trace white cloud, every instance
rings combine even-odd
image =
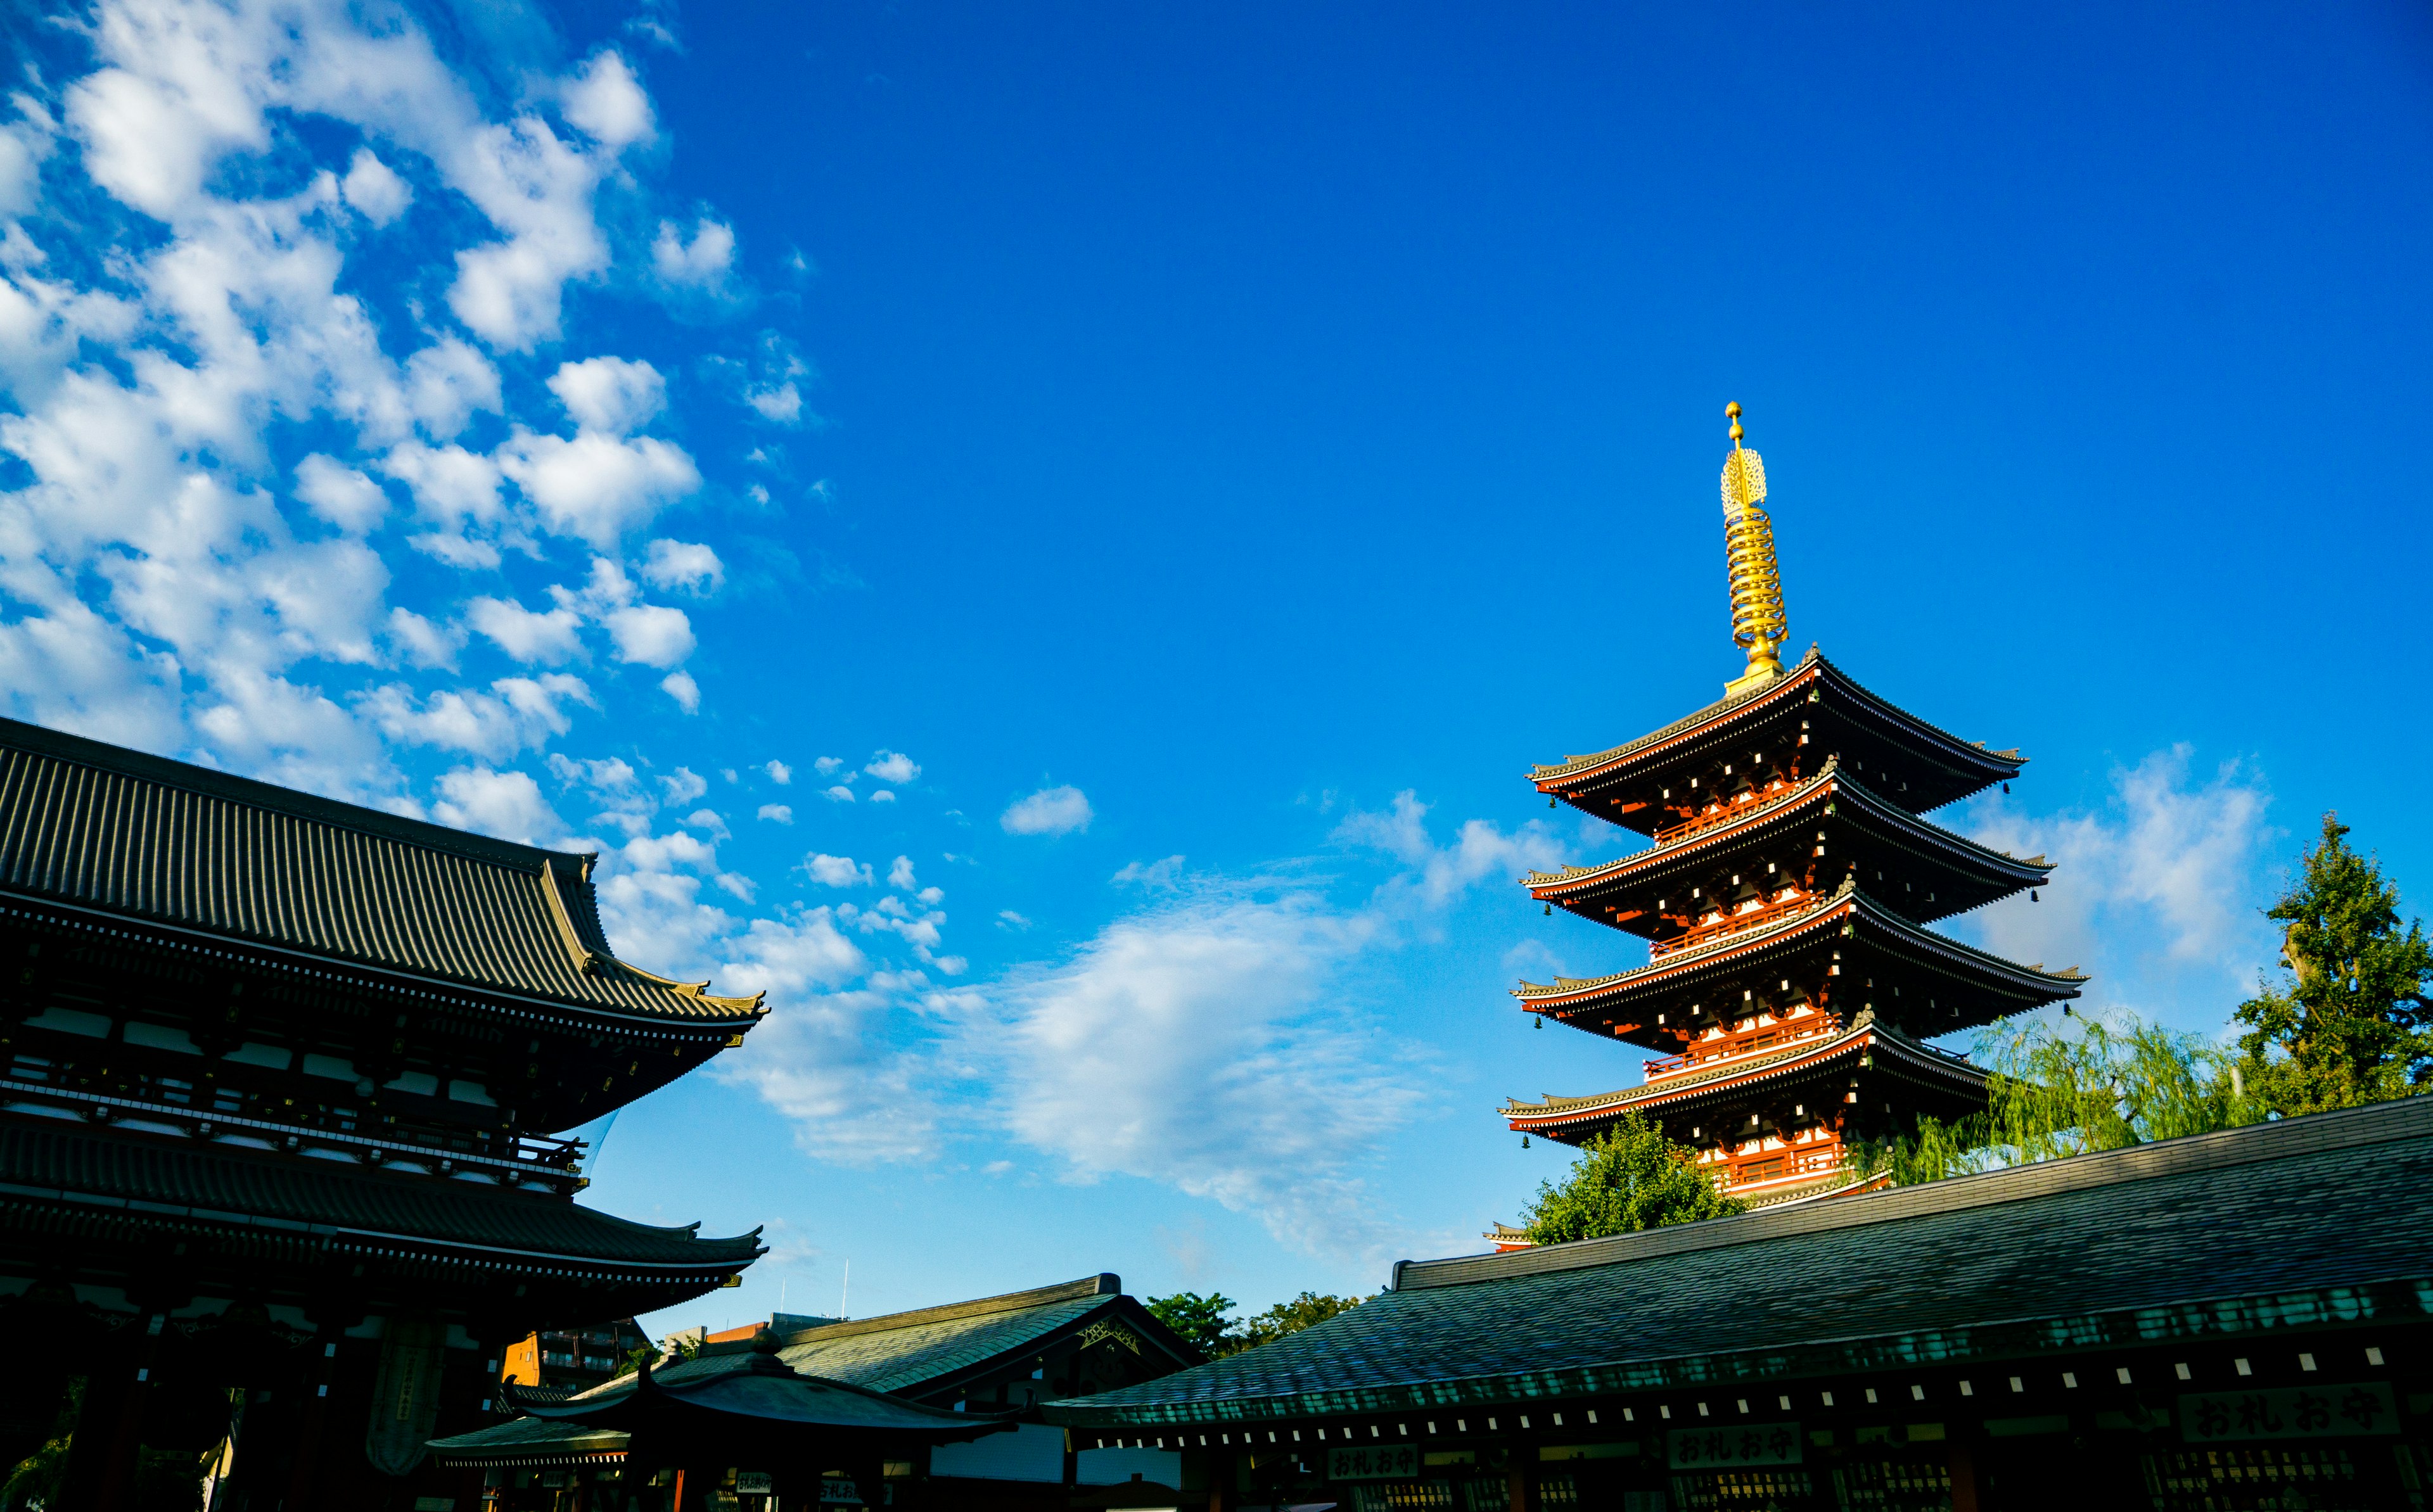
[[[622,57],[613,51],[602,51],[562,87],[562,107],[568,122],[613,152],[655,135],[651,102]]]
[[[999,910],[997,917],[1003,926],[1019,931],[1026,931],[1032,926],[1032,920],[1015,910],[1009,909]]]
[[[793,821],[793,813],[791,806],[779,804],[770,804],[759,807],[757,815],[758,819],[791,826]]]
[[[643,580],[659,588],[703,594],[714,592],[723,584],[723,565],[708,545],[663,538],[649,542],[647,558],[640,569]]]
[[[536,507],[541,525],[552,533],[609,551],[625,533],[647,525],[662,509],[698,490],[702,480],[690,457],[681,449],[655,437],[621,438],[593,431],[579,431],[571,440],[518,428],[496,453],[498,469],[515,482]]]
[[[401,214],[413,197],[409,185],[366,147],[358,147],[340,187],[345,201],[377,227],[384,227]]]
[[[544,612],[530,611],[514,602],[480,596],[466,605],[466,620],[474,631],[494,642],[510,657],[524,664],[559,665],[582,656],[578,616],[563,606]]]
[[[650,363],[602,356],[561,364],[547,384],[581,429],[621,436],[648,422],[665,407],[665,382]]]
[[[870,867],[847,858],[814,852],[806,857],[803,867],[813,881],[834,889],[874,885],[874,877]]]
[[[296,467],[296,496],[320,518],[349,534],[364,534],[378,525],[388,509],[388,498],[366,474],[317,452],[305,457]]]
[[[821,775],[830,775],[840,770],[844,764],[842,759],[825,756],[815,759],[813,763],[814,770]]]
[[[2078,964],[2097,977],[2090,990],[2098,999],[2154,1011],[2184,996],[2201,1002],[2247,988],[2274,957],[2277,942],[2255,910],[2264,847],[2274,833],[2265,822],[2271,796],[2260,776],[2233,760],[2199,775],[2190,746],[2178,745],[2112,773],[2112,795],[2102,810],[2034,814],[2018,798],[1989,791],[1964,808],[1960,827],[1982,843],[2021,856],[2046,855],[2056,867],[2050,886],[1987,906],[1959,926],[1999,955],[2053,968]]]
[[[1014,1137],[1061,1159],[1075,1181],[1122,1174],[1158,1181],[1258,1216],[1281,1241],[1296,1249],[1367,1253],[1387,1243],[1392,1231],[1361,1188],[1357,1167],[1421,1106],[1424,1051],[1391,1040],[1336,1002],[1329,987],[1372,934],[1365,921],[1336,916],[1314,893],[1269,894],[1212,889],[1109,926],[1063,964],[940,1000],[960,1017],[960,1057],[993,1067],[990,1100]]]
[[[850,803],[856,801],[856,795],[850,788],[838,784],[824,790],[824,796],[833,802]]]
[[[684,766],[678,766],[672,773],[658,779],[667,803],[672,806],[680,805],[700,797],[706,792],[708,785],[706,779]]]
[[[438,779],[439,799],[433,805],[433,816],[441,824],[523,843],[547,844],[562,837],[566,828],[531,776],[519,771],[501,772],[483,766],[452,769]]]
[[[399,444],[377,464],[382,471],[406,484],[422,518],[444,530],[461,530],[467,523],[488,524],[502,517],[499,467],[489,459],[454,445],[434,448],[410,441]]]
[[[1113,875],[1111,882],[1120,885],[1135,885],[1147,888],[1170,891],[1179,886],[1184,857],[1178,853],[1154,862],[1131,861]]]
[[[914,864],[908,856],[900,855],[894,858],[888,875],[888,886],[908,892],[914,892],[917,888]]]
[[[1336,840],[1383,851],[1417,870],[1401,879],[1401,885],[1414,889],[1423,902],[1436,906],[1490,875],[1516,876],[1527,870],[1549,870],[1562,864],[1562,853],[1553,835],[1535,820],[1509,836],[1487,820],[1465,821],[1452,845],[1439,849],[1427,835],[1423,819],[1429,808],[1409,790],[1396,795],[1388,813],[1354,811],[1338,825]]]
[[[661,220],[653,247],[653,263],[661,278],[670,283],[713,289],[723,281],[732,264],[736,238],[731,228],[705,216],[697,221],[691,236],[688,241],[674,222]]]
[[[795,383],[790,382],[767,388],[756,388],[746,391],[745,402],[765,418],[776,423],[790,426],[799,422],[803,410],[802,397]]]
[[[1000,825],[1007,833],[1024,835],[1060,835],[1085,830],[1095,815],[1087,798],[1077,787],[1062,786],[1040,790],[1011,805],[1000,817]]]
[[[861,770],[885,783],[899,784],[909,783],[920,774],[921,767],[903,753],[881,750],[874,754],[872,760]]]
[[[487,359],[469,345],[451,335],[414,354],[405,365],[406,399],[417,422],[434,439],[445,441],[460,432],[474,413],[498,412],[503,400],[500,374]]]
[[[400,659],[410,665],[422,668],[452,669],[466,637],[461,627],[439,625],[400,605],[390,610],[386,632]]]
[[[893,790],[879,789],[871,792],[869,801],[875,804],[892,804],[897,801],[897,795]]]
[[[782,760],[772,759],[756,769],[763,773],[774,782],[782,786],[791,784],[792,773],[791,768]]]
[[[603,619],[622,662],[665,669],[679,663],[690,654],[696,644],[688,616],[683,611],[668,606],[639,605],[613,610]]]
[[[659,688],[688,714],[698,711],[701,696],[698,682],[688,672],[676,670],[660,680]]]
[[[513,677],[493,681],[488,692],[449,688],[419,700],[404,685],[393,684],[369,688],[356,698],[356,708],[388,738],[400,743],[457,750],[496,761],[569,731],[571,722],[566,705],[594,703],[586,684],[571,675],[552,672],[536,679]]]

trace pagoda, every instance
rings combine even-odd
[[[1880,1178],[1846,1168],[1851,1147],[1901,1135],[1923,1114],[1949,1120],[1984,1108],[1986,1073],[1928,1040],[2078,995],[2084,975],[2015,962],[1949,939],[1930,926],[2049,880],[2045,858],[2017,858],[1935,825],[1922,815],[2016,777],[2026,758],[1956,738],[1873,694],[1814,650],[1787,669],[1781,655],[1787,625],[1760,455],[1744,448],[1736,403],[1722,482],[1733,637],[1747,664],[1719,702],[1620,747],[1532,769],[1534,786],[1550,799],[1647,837],[1652,843],[1616,860],[1524,876],[1532,899],[1648,941],[1647,963],[1601,977],[1521,984],[1516,994],[1525,1012],[1657,1052],[1640,1085],[1604,1094],[1508,1102],[1502,1112],[1512,1130],[1578,1146],[1635,1112],[1696,1151],[1702,1167],[1726,1193],[1761,1205],[1869,1187]]]
[[[740,1041],[766,1011],[758,996],[721,996],[618,960],[601,927],[589,857],[509,843],[0,719],[0,1319],[20,1359],[0,1387],[0,1466],[69,1433],[60,1507],[131,1507],[144,1464],[209,1460],[214,1509],[450,1506],[450,1478],[428,1462],[425,1439],[500,1420],[502,1356],[515,1340],[667,1307],[728,1283],[762,1251],[756,1232],[725,1237],[626,1221],[581,1204],[583,1146],[559,1134],[662,1086]]]

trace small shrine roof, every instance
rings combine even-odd
[[[492,993],[662,1018],[748,1026],[761,1015],[760,997],[711,996],[707,982],[680,983],[619,960],[604,935],[589,874],[594,858],[499,841],[10,721],[0,719],[0,892]]]
[[[1396,1266],[1392,1289],[1354,1309],[1273,1343],[1148,1383],[1046,1405],[1049,1419],[1080,1429],[1221,1425],[1384,1414],[1434,1415],[1510,1402],[1529,1406],[1613,1393],[1710,1390],[1874,1369],[2001,1360],[2006,1369],[2092,1351],[2245,1337],[2374,1318],[2423,1322],[2433,1284],[2433,1098],[2403,1100],[1606,1238]],[[1781,1276],[1801,1277],[1798,1306],[1781,1305]]]
[[[553,1196],[506,1192],[487,1183],[365,1170],[351,1163],[308,1160],[240,1147],[96,1130],[64,1121],[10,1119],[0,1123],[0,1205],[34,1203],[164,1226],[244,1230],[308,1237],[339,1249],[408,1246],[481,1251],[485,1263],[559,1273],[574,1268],[646,1276],[670,1284],[740,1270],[762,1252],[757,1231],[728,1238],[700,1238],[697,1225],[671,1228],[634,1223]]]
[[[1127,1330],[1136,1341],[1153,1345],[1184,1365],[1200,1357],[1134,1300],[1123,1294],[1119,1277],[1102,1274],[1060,1285],[804,1330],[785,1336],[779,1357],[793,1368],[875,1389],[917,1396],[985,1371],[994,1363],[1013,1355],[1030,1355],[1063,1336],[1100,1324]]]

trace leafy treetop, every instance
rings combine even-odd
[[[1694,1152],[1668,1141],[1659,1128],[1633,1111],[1584,1147],[1582,1157],[1559,1184],[1544,1181],[1536,1199],[1523,1215],[1528,1237],[1536,1245],[1608,1235],[1740,1213],[1746,1204],[1727,1197],[1696,1169]]]
[[[1220,1293],[1199,1294],[1186,1292],[1146,1300],[1151,1314],[1213,1358],[1261,1346],[1350,1310],[1368,1299],[1304,1292],[1238,1322],[1228,1316],[1237,1304]]]
[[[2433,976],[2433,953],[2417,920],[2401,925],[2398,889],[2384,879],[2378,861],[2348,848],[2349,828],[2326,813],[2319,843],[2302,856],[2300,875],[2266,916],[2283,924],[2286,978],[2280,986],[2259,984],[2259,994],[2239,1005],[2241,1067],[2251,1095],[2278,1113],[2293,1114],[2352,1106],[2423,1092],[2433,1080],[2433,1002],[2427,1002],[2427,977]]]

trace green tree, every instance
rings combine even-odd
[[[1243,1325],[1236,1349],[1246,1349],[1267,1344],[1355,1307],[1369,1299],[1318,1294],[1305,1290],[1293,1299],[1276,1304],[1248,1319]]]
[[[2417,920],[2401,925],[2398,889],[2384,878],[2377,860],[2347,846],[2349,828],[2326,813],[2319,842],[2301,857],[2300,875],[2266,916],[2284,925],[2284,981],[2278,986],[2260,982],[2257,995],[2239,1005],[2241,1068],[2250,1095],[2278,1113],[2292,1114],[2353,1106],[2423,1092],[2433,1080],[2433,1003],[2426,997],[2433,956]]]
[[[2026,1017],[1999,1021],[1978,1035],[1973,1058],[1989,1071],[1989,1106],[1983,1113],[1949,1123],[1926,1117],[1904,1138],[1855,1148],[1850,1164],[1857,1171],[1888,1169],[1897,1185],[2220,1130],[2260,1119],[2265,1108],[2244,1094],[2229,1056],[2198,1035],[2178,1033],[2121,1012],[2107,1019],[2075,1018],[2076,1032],[2065,1033],[2050,1020]]]
[[[1228,1316],[1237,1303],[1220,1293],[1199,1294],[1185,1292],[1146,1300],[1147,1310],[1171,1330],[1212,1358],[1233,1352],[1243,1345],[1236,1324]]]
[[[1693,1151],[1667,1141],[1660,1129],[1634,1111],[1583,1147],[1583,1155],[1560,1183],[1546,1181],[1522,1218],[1531,1243],[1548,1244],[1626,1232],[1744,1212],[1746,1204],[1724,1195],[1696,1168]]]

